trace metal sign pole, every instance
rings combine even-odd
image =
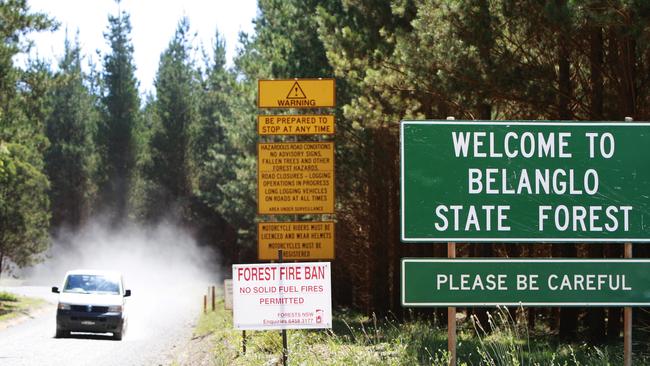
[[[288,353],[287,334],[286,329],[282,329],[281,333],[282,335],[282,362],[283,366],[287,366],[288,364]],[[279,250],[278,251],[278,263],[283,263],[283,250],[281,249]]]
[[[456,346],[456,307],[448,307],[448,341],[449,363],[450,366],[456,366],[457,361]],[[456,258],[456,244],[453,242],[449,242],[447,245],[448,258]]]
[[[624,366],[632,366],[632,307],[625,307],[624,310]],[[633,258],[632,247],[632,243],[624,243],[624,258]]]

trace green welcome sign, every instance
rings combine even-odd
[[[650,123],[501,121],[403,121],[401,125],[401,233],[403,242],[467,241],[474,242],[527,242],[534,241],[557,242],[650,242]]]
[[[605,260],[573,259],[554,260],[548,259],[447,259],[415,258],[401,260],[401,293],[402,305],[407,307],[458,306],[650,306],[650,260],[622,259]]]

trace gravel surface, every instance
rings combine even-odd
[[[60,339],[54,338],[57,295],[51,293],[49,287],[33,286],[17,286],[15,287],[0,287],[0,291],[6,291],[23,295],[44,298],[52,304],[30,316],[21,319],[0,330],[0,365],[6,366],[19,365],[40,366],[53,365],[60,366],[89,365],[93,366],[114,365],[170,365],[191,339],[192,331],[202,305],[201,289],[166,289],[162,291],[153,291],[135,290],[127,305],[129,313],[129,327],[122,341],[111,340],[110,334],[98,335],[74,333],[68,338]]]

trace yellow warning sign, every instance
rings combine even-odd
[[[285,79],[281,80],[258,80],[258,108],[310,108],[331,107],[335,106],[335,79]]]
[[[258,214],[279,214],[334,214],[334,142],[290,142],[288,143],[258,143]]]
[[[335,119],[333,115],[258,115],[258,133],[261,135],[331,135],[335,133]]]
[[[283,249],[283,259],[288,260],[329,260],[334,258],[335,223],[332,221],[317,221],[313,222],[262,222],[258,223],[258,256],[259,260],[278,260],[278,250]]]

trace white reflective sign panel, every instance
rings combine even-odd
[[[287,329],[324,329],[332,327],[331,295],[331,274],[329,262],[306,262],[304,263],[287,263],[251,264],[233,265],[233,321],[235,329],[244,330]]]

